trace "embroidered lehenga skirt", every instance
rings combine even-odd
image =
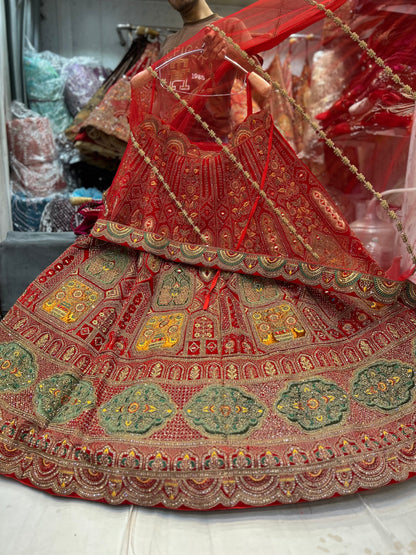
[[[251,115],[237,130],[228,148],[256,181],[261,182],[268,200],[240,172],[221,149],[202,150],[152,116],[132,126],[132,137],[117,177],[108,194],[106,213],[96,224],[91,237],[80,239],[30,285],[0,325],[0,470],[4,474],[61,496],[74,496],[116,504],[126,503],[173,508],[209,509],[253,506],[321,499],[406,479],[416,470],[415,417],[415,289],[411,283],[390,281],[353,235],[321,185],[301,163],[271,124],[266,113]],[[154,168],[156,163],[171,186],[167,190]],[[149,158],[141,157],[138,144]]]

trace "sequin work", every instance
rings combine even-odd
[[[224,145],[198,114],[197,121],[183,104],[176,105],[160,81],[137,91],[133,79],[130,140],[116,178],[106,195],[105,209],[89,237],[80,239],[34,280],[0,324],[0,472],[55,494],[121,504],[204,510],[318,500],[404,480],[416,471],[415,364],[416,346],[416,287],[409,282],[390,280],[365,249],[323,187],[274,128],[268,109],[249,115],[234,128]],[[207,144],[192,136],[197,124],[209,133]],[[214,99],[207,107],[219,108]]]
[[[404,479],[416,469],[414,401],[415,312],[397,303],[380,307],[363,300],[273,279],[223,272],[207,311],[202,307],[213,273],[195,266],[179,265],[136,249],[115,246],[95,240],[83,240],[70,249],[32,284],[0,325],[0,470],[60,495],[77,495],[114,504],[126,502],[180,508],[206,509],[222,506],[280,503],[319,499]],[[79,289],[93,293],[95,302],[85,303],[77,318],[58,317],[44,308],[64,288],[67,296]]]

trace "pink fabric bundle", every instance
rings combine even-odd
[[[65,186],[57,159],[53,133],[48,118],[40,117],[28,117],[7,122],[7,135],[9,148],[11,171],[11,181],[14,190],[30,196],[46,196],[54,192],[62,190]]]

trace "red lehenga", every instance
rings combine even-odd
[[[170,92],[157,83],[133,91],[130,142],[114,183],[106,197],[106,212],[97,222],[90,238],[80,239],[34,281],[5,318],[0,328],[0,472],[56,494],[106,502],[193,509],[229,508],[322,499],[403,480],[416,471],[414,386],[415,382],[416,290],[412,283],[389,280],[357,240],[317,179],[309,172],[274,127],[267,110],[249,115],[231,134],[225,149],[214,142],[191,142],[193,121],[187,121],[188,110],[169,112],[171,126],[146,107],[151,98],[168,113]],[[188,135],[177,129],[186,124]]]

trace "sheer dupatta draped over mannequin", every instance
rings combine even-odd
[[[217,269],[247,272],[247,264],[252,264],[249,273],[286,280],[288,267],[303,268],[302,272],[290,272],[289,280],[330,290],[346,292],[378,302],[388,303],[400,298],[413,305],[413,294],[408,285],[390,280],[351,233],[348,225],[322,186],[296,156],[275,128],[267,109],[251,114],[251,65],[247,58],[258,64],[257,55],[323,15],[321,11],[304,0],[259,2],[204,29],[132,81],[131,138],[125,160],[107,196],[105,214],[92,231],[95,237],[157,254],[168,259]],[[241,88],[247,84],[247,119],[236,125],[229,114],[237,80]],[[221,34],[229,39],[226,57],[211,56],[206,35]],[[330,1],[322,3],[328,8],[337,8],[343,1]],[[335,278],[328,280],[326,271]]]

